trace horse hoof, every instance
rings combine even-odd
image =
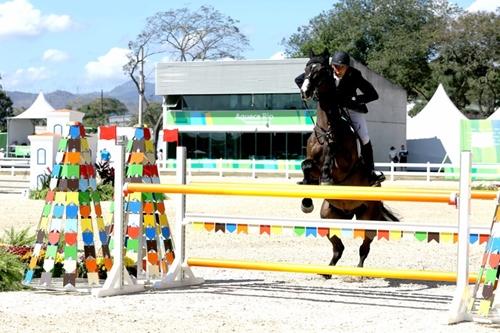
[[[314,209],[314,207],[313,202],[311,198],[304,198],[303,200],[302,198],[301,209],[304,213],[311,213]]]
[[[332,278],[332,275],[321,274],[321,277],[322,275],[324,279],[328,280]]]
[[[324,180],[320,182],[320,185],[323,186],[329,186],[334,185],[333,181],[331,180]]]

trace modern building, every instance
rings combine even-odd
[[[315,101],[307,101],[308,106],[301,100],[298,87],[294,84],[294,78],[303,72],[308,58],[278,60],[207,61],[199,62],[174,62],[158,63],[156,69],[156,95],[163,96],[164,120],[164,129],[179,129],[179,145],[187,146],[188,158],[235,159],[303,159],[306,153],[306,141],[312,130],[315,119]],[[389,147],[406,143],[406,91],[356,62],[355,67],[361,70],[364,76],[374,85],[380,96],[379,100],[369,104],[367,118],[370,133],[374,145],[375,161],[386,162]],[[165,144],[164,149],[168,158],[175,158],[175,144]]]

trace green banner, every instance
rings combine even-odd
[[[187,111],[177,112],[173,111],[167,113],[167,123],[178,125],[219,125],[234,126],[241,125],[264,126],[282,126],[305,125],[312,125],[313,121],[311,117],[315,117],[315,110],[244,110],[240,111]]]
[[[500,163],[500,120],[462,120],[461,125],[461,150],[470,150],[472,153],[472,159],[473,163]]]
[[[460,146],[462,151],[467,150],[472,152],[472,164],[496,164],[500,163],[500,120],[461,120],[461,129]],[[484,166],[479,168],[472,167],[472,180],[496,180],[500,179],[500,167],[494,166],[486,168]],[[458,173],[459,170],[453,170]]]

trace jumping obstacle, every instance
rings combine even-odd
[[[408,280],[423,281],[452,282],[457,282],[457,278],[456,273],[451,272],[431,271],[403,270],[391,270],[367,268],[318,265],[307,265],[283,263],[231,260],[203,258],[187,258],[187,265],[192,266],[251,270],[268,271],[298,273],[334,275],[355,276],[374,278],[382,278]],[[477,274],[470,274],[468,281],[470,283],[477,283]]]
[[[154,192],[176,194],[221,195],[248,196],[283,197],[292,198],[301,198],[306,197],[322,199],[334,199],[364,201],[399,201],[422,202],[431,202],[456,204],[457,192],[451,191],[436,191],[422,192],[417,190],[407,189],[388,189],[373,187],[333,186],[299,185],[273,186],[260,185],[256,186],[250,185],[229,185],[221,187],[214,184],[159,184],[127,183],[124,187],[124,193],[141,192]],[[470,196],[480,199],[494,199],[496,196],[488,191],[477,191]]]
[[[325,187],[301,185],[288,185],[276,186],[235,184],[221,187],[220,184],[186,184],[186,172],[185,147],[178,147],[177,154],[178,158],[177,184],[125,184],[124,193],[141,192],[148,192],[178,194],[177,201],[174,241],[176,257],[168,272],[161,281],[157,281],[153,284],[155,288],[164,288],[200,284],[203,280],[194,276],[189,266],[220,267],[246,269],[260,269],[278,271],[350,275],[389,278],[411,279],[433,281],[457,281],[457,292],[452,307],[450,322],[460,321],[463,310],[463,296],[469,283],[475,281],[476,276],[468,274],[468,246],[470,203],[470,198],[487,199],[492,199],[495,195],[487,191],[470,191],[470,174],[471,166],[470,153],[462,153],[460,186],[458,195],[456,191],[448,190],[435,190],[393,189],[354,187],[337,187],[331,186]],[[306,197],[351,200],[384,200],[426,202],[438,202],[458,205],[459,210],[458,237],[458,266],[457,273],[448,272],[396,271],[359,268],[309,265],[265,263],[230,260],[221,260],[197,258],[186,258],[185,251],[185,226],[193,221],[186,217],[185,210],[186,194],[261,196],[301,198]],[[329,220],[322,223],[331,224],[336,221]],[[361,221],[355,221],[357,227]]]

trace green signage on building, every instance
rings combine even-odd
[[[313,116],[315,119],[315,110],[244,110],[240,111],[197,111],[167,112],[167,123],[174,125],[204,125],[209,126],[213,125],[217,126],[221,125],[230,126],[246,125],[259,126],[283,126],[306,125],[313,125]]]

